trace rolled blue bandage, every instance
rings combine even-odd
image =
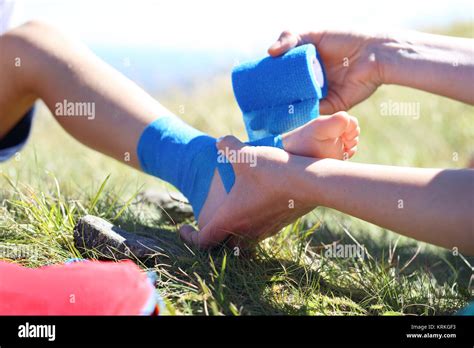
[[[239,106],[242,111],[246,130],[251,141],[284,133],[296,128],[319,116],[319,100],[327,96],[327,86],[325,72],[322,62],[314,45],[308,44],[294,48],[278,58],[269,57],[259,60],[247,62],[235,67],[232,73],[232,81],[234,93]]]
[[[198,219],[202,208],[206,200],[216,167],[228,194],[235,183],[235,177],[231,162],[220,160],[215,138],[209,136],[191,127],[175,116],[166,116],[158,119],[147,126],[140,137],[137,147],[137,153],[141,167],[144,172],[160,178],[172,184],[182,192],[192,205],[196,220]],[[281,137],[277,136],[264,139],[248,144],[256,146],[269,146],[283,148]]]

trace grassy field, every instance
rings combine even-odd
[[[211,252],[203,252],[189,248],[179,240],[175,226],[157,207],[140,202],[135,197],[139,191],[164,185],[160,181],[146,176],[84,147],[67,135],[54,121],[42,105],[28,146],[12,160],[0,165],[0,258],[32,267],[61,262],[71,257],[82,256],[73,246],[72,230],[78,218],[86,214],[100,216],[128,230],[154,236],[163,246],[164,254],[160,263],[152,268],[158,275],[157,289],[164,298],[171,314],[226,315],[288,314],[305,315],[419,315],[452,314],[473,298],[468,288],[471,271],[463,259],[450,251],[420,243],[335,211],[320,207],[261,244],[253,257],[234,256],[231,250],[222,248]],[[350,111],[359,118],[362,131],[359,153],[353,160],[359,162],[409,166],[462,168],[466,166],[474,152],[474,108],[467,105],[406,88],[390,86],[381,88],[367,101]],[[241,116],[232,94],[229,76],[223,76],[196,87],[191,94],[173,91],[158,98],[168,107],[193,125],[216,136],[230,133],[245,138]],[[327,257],[324,246],[335,242],[342,245],[359,243],[366,248],[365,259]],[[381,115],[382,104],[403,102],[419,103],[419,117]],[[446,33],[473,37],[472,25],[455,24]],[[469,262],[474,266],[474,258],[467,258]]]

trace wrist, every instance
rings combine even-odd
[[[412,31],[408,32],[401,31],[379,41],[374,47],[375,55],[382,83],[387,84],[394,84],[413,88],[444,96],[470,104],[474,104],[474,100],[469,83],[469,78],[474,72],[474,64],[472,60],[472,43],[471,39],[456,38]]]
[[[379,78],[380,84],[397,84],[401,73],[399,67],[403,59],[403,54],[411,50],[409,43],[402,39],[401,35],[393,34],[381,34],[372,38],[369,44],[369,51],[373,52],[373,56],[376,61],[377,73]]]
[[[418,85],[421,77],[425,77],[429,71],[425,71],[420,75],[423,70],[429,68],[430,64],[438,61],[438,56],[446,49],[444,42],[437,37],[433,39],[432,35],[413,31],[401,31],[385,35],[377,40],[374,50],[377,58],[381,79],[383,84],[393,84],[421,88]]]

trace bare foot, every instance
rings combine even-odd
[[[321,116],[314,120],[294,130],[284,134],[282,138],[285,150],[293,154],[301,156],[320,158],[349,159],[356,153],[359,140],[360,131],[357,118],[349,115],[345,112],[339,112],[329,116]]]

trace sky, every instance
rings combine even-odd
[[[19,7],[15,19],[17,23],[32,18],[43,19],[75,35],[88,44],[131,45],[150,45],[173,49],[206,50],[231,50],[245,52],[263,51],[285,28],[296,32],[309,29],[340,27],[358,29],[370,26],[380,30],[384,28],[417,28],[434,25],[441,25],[454,20],[474,20],[474,0],[392,0],[388,1],[364,0],[329,0],[325,1],[311,0],[232,0],[226,1],[208,0],[188,1],[180,0],[17,0]]]

